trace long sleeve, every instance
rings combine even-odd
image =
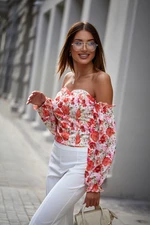
[[[90,136],[88,144],[88,150],[87,165],[85,173],[85,183],[87,186],[87,192],[96,192],[103,191],[101,187],[103,183],[109,172],[114,156],[116,148],[116,129],[114,117],[113,112],[113,106],[109,105],[106,103],[96,103],[93,112],[93,120],[91,121]]]
[[[52,99],[46,97],[46,100],[42,106],[36,109],[40,116],[42,120],[51,133],[54,135],[56,134],[57,120],[54,114],[53,104],[52,103]]]

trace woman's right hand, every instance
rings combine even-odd
[[[30,104],[30,103],[35,105],[39,107],[44,103],[46,99],[45,95],[41,92],[37,91],[33,91],[29,97],[28,98],[26,104]]]

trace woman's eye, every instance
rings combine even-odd
[[[79,46],[82,45],[82,42],[75,42],[74,44]]]
[[[91,41],[86,43],[90,46],[91,46],[95,45],[95,42]]]

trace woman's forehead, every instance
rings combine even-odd
[[[94,39],[93,35],[88,31],[82,30],[78,32],[77,32],[74,37],[74,39],[76,39],[87,40]]]

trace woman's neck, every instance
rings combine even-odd
[[[96,72],[94,68],[93,64],[91,65],[86,65],[78,66],[74,66],[74,73],[75,79],[79,79],[81,77],[89,75],[87,74],[91,74],[95,72]]]

